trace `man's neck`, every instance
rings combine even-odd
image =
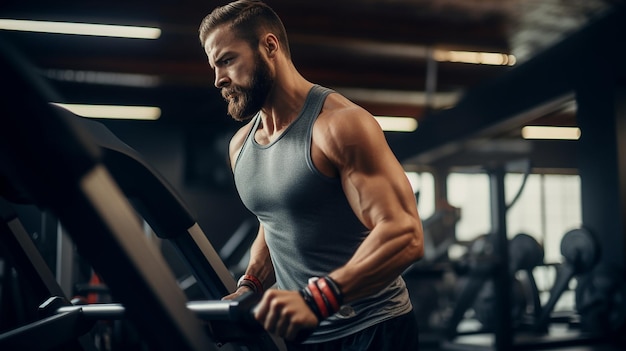
[[[262,124],[259,128],[268,140],[273,140],[279,135],[296,119],[303,107],[304,103],[313,84],[306,80],[297,73],[286,77],[282,77],[278,76],[274,88],[268,97],[266,105],[262,108],[261,112]]]

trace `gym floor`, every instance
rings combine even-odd
[[[607,340],[597,339],[576,340],[575,338],[567,338],[561,339],[553,337],[527,339],[518,337],[515,341],[513,348],[515,350],[522,350],[545,351],[551,350],[568,351],[611,351],[626,350],[626,342],[619,345],[616,343],[612,343]],[[445,342],[430,340],[422,340],[419,351],[451,350],[449,351],[464,350],[470,351],[495,350],[493,335],[476,335],[469,337],[462,337],[458,338],[452,342]]]
[[[558,326],[556,327],[551,327],[547,335],[541,335],[518,332],[514,334],[514,350],[525,350],[542,351],[546,350],[569,351],[611,351],[626,350],[626,337],[623,332],[619,334],[618,340],[610,340],[606,337],[588,336],[582,334],[576,330]],[[453,341],[447,341],[435,334],[420,334],[420,351],[448,350],[453,351],[458,350],[471,351],[478,350],[482,351],[491,350],[496,350],[494,334],[488,333],[481,333],[479,334],[470,334],[456,337]]]
[[[581,345],[578,345],[574,342],[560,345],[558,344],[550,345],[549,343],[544,345],[517,345],[512,348],[515,350],[522,350],[545,351],[551,350],[558,351],[621,351],[626,350],[624,346],[613,345],[606,342],[599,341],[592,343],[585,343]],[[464,343],[460,342],[456,343],[442,343],[438,345],[427,343],[420,345],[420,351],[437,351],[441,350],[452,351],[486,351],[497,350],[490,339],[486,339],[481,342]]]

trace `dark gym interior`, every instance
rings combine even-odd
[[[418,123],[411,131],[384,131],[388,141],[412,182],[424,225],[426,256],[403,273],[418,318],[421,350],[618,350],[626,348],[625,214],[626,210],[626,6],[621,0],[351,0],[337,1],[267,0],[286,24],[294,63],[308,80],[336,90],[377,116],[402,116]],[[226,1],[55,1],[3,0],[0,4],[0,75],[3,86],[0,110],[0,350],[282,350],[280,340],[259,330],[239,312],[255,301],[220,302],[242,272],[257,223],[238,198],[227,161],[228,140],[241,125],[229,117],[196,32],[203,16]],[[152,39],[52,33],[34,28],[42,21],[136,26],[160,30]],[[148,106],[158,108],[157,116],[149,120],[104,116],[87,117],[64,108],[78,105]],[[534,127],[557,127],[575,134],[571,138],[527,136]]]

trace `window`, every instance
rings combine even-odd
[[[452,173],[448,175],[447,182],[448,201],[452,206],[460,208],[460,213],[461,217],[457,224],[456,230],[457,240],[462,241],[470,241],[481,235],[489,233],[491,229],[490,208],[490,195],[489,178],[487,174],[481,173]]]
[[[435,195],[434,178],[431,173],[424,172],[420,173],[414,172],[406,172],[406,173],[415,195],[420,197],[417,199],[418,203],[418,210],[421,218],[423,219],[427,218],[433,214],[435,210]]]
[[[510,208],[507,214],[507,226],[509,239],[521,231],[534,237],[544,246],[545,254],[545,261],[549,263],[561,262],[560,243],[563,236],[566,232],[577,227],[581,226],[582,221],[580,183],[580,177],[576,175],[534,175],[529,176],[524,190],[518,201]],[[505,184],[506,200],[510,201],[519,187],[523,176],[519,174],[508,174],[505,178]]]
[[[530,174],[528,178],[520,197],[507,212],[507,232],[509,239],[521,232],[531,235],[544,245],[546,262],[561,262],[560,245],[561,239],[566,232],[581,225],[582,221],[581,206],[580,179],[578,175],[548,175]],[[490,232],[491,224],[489,176],[484,173],[469,174],[465,173],[451,173],[447,178],[448,198],[450,204],[461,209],[461,218],[457,225],[457,239],[461,241],[471,240],[480,235]],[[510,204],[522,184],[523,174],[510,173],[505,176],[505,197],[507,204]]]

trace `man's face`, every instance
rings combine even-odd
[[[228,112],[235,120],[242,121],[249,120],[262,108],[270,92],[274,82],[268,64],[256,48],[252,49],[248,43],[238,38],[226,27],[222,26],[213,31],[208,37],[204,47],[211,66],[215,72],[215,86],[221,89],[222,96],[228,103]]]
[[[228,103],[228,112],[235,120],[240,121],[250,120],[263,106],[268,96],[273,84],[273,79],[271,78],[268,65],[260,55],[261,54],[255,53],[255,66],[253,70],[249,84],[245,86],[234,84],[234,83],[227,87],[222,88],[222,95]]]

